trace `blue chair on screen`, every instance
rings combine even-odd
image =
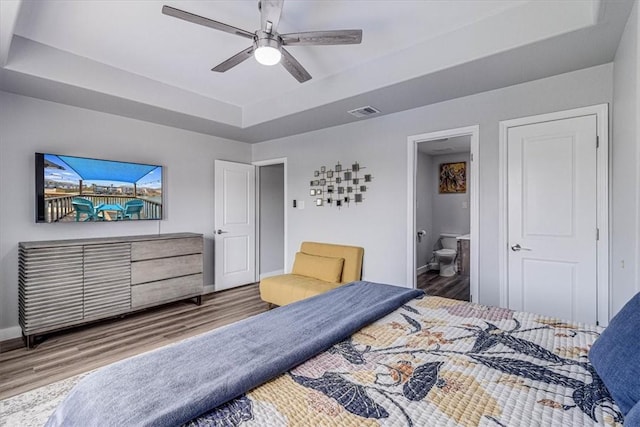
[[[84,198],[78,197],[72,198],[72,204],[74,208],[75,212],[75,221],[79,222],[82,215],[86,215],[87,216],[81,221],[100,220],[104,219],[98,215],[98,210],[102,205],[102,204],[96,208],[90,200]]]
[[[141,212],[144,206],[144,202],[138,199],[134,199],[126,202],[123,209],[122,214],[123,219],[133,219],[133,216],[136,215],[137,219],[141,219]]]

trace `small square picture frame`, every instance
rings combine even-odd
[[[314,189],[310,189],[310,196],[316,196],[316,190]]]
[[[316,195],[322,195],[323,191],[323,190],[319,188],[317,189],[316,190]]]
[[[336,205],[337,207],[341,207],[342,205],[342,200],[338,199],[336,199]]]
[[[355,196],[355,202],[357,203],[361,203],[363,200],[362,194],[356,193]]]
[[[357,162],[353,164],[351,169],[352,169],[353,172],[358,172],[360,170],[360,166]]]
[[[359,183],[359,178],[354,178],[352,181],[352,182],[354,185],[358,185]]]
[[[328,170],[326,173],[326,177],[329,178],[333,178],[333,176],[334,172],[332,170]]]
[[[333,185],[329,185],[328,187],[327,185],[327,190],[325,191],[329,194],[332,194],[334,191],[334,187]]]
[[[340,186],[338,187],[337,188],[337,193],[340,194],[344,194],[344,187]]]
[[[360,188],[360,192],[366,192],[367,188],[365,185],[361,185]]]
[[[314,172],[314,177],[319,177],[320,172],[317,170],[315,171]]]
[[[321,186],[325,186],[326,184],[326,179],[322,178],[324,179],[320,179],[319,184]]]
[[[323,199],[321,198],[317,198],[316,201],[316,206],[323,206]]]
[[[335,172],[341,172],[342,170],[342,166],[339,162],[338,164],[336,164],[335,168]]]
[[[353,187],[349,186],[350,187],[346,187],[347,194],[348,193],[352,193],[353,191]]]
[[[372,178],[371,174],[365,174],[364,177],[364,181],[367,182],[371,182]]]
[[[321,166],[320,171],[322,173],[324,173],[326,171],[326,167],[325,166]]]
[[[347,181],[351,180],[352,178],[352,172],[348,171],[344,172],[344,180]]]

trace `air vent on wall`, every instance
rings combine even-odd
[[[380,111],[375,108],[371,106],[363,106],[365,107],[361,107],[348,111],[348,113],[358,118],[366,117],[375,114],[380,113]]]

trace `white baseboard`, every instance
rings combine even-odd
[[[18,338],[22,336],[22,331],[20,327],[21,326],[13,326],[8,328],[0,329],[0,341],[3,341],[11,339]]]
[[[417,269],[417,275],[421,274],[428,271],[429,270],[429,266],[427,265],[423,265]]]
[[[262,280],[264,278],[277,275],[281,275],[284,274],[284,270],[282,269],[280,270],[278,270],[266,273],[261,273],[260,276],[260,280]]]

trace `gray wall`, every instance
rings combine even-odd
[[[19,336],[17,270],[19,241],[77,238],[161,233],[187,231],[205,234],[205,285],[213,285],[214,173],[214,159],[248,162],[252,161],[250,145],[141,121],[6,93],[0,92],[0,339],[7,335]],[[34,152],[48,152],[98,158],[165,165],[165,221],[156,221],[105,223],[83,223],[35,224]]]
[[[259,195],[260,199],[259,227],[260,231],[260,262],[259,271],[260,275],[281,272],[284,268],[284,164],[276,164],[259,167],[260,181]]]
[[[418,151],[416,162],[417,167],[416,186],[416,230],[424,229],[427,233],[420,243],[416,244],[416,264],[417,268],[423,267],[431,259],[434,246],[442,233],[468,234],[470,230],[469,190],[470,186],[470,153],[463,153],[440,155],[429,155]],[[463,194],[439,194],[439,167],[441,163],[458,162],[467,162],[467,192]],[[466,202],[466,208],[462,204]]]
[[[432,164],[430,155],[418,151],[416,161],[416,230],[426,230],[426,235],[416,245],[416,268],[424,267],[429,261],[432,255],[433,241],[433,217],[432,205],[433,189],[435,185],[434,176],[432,172]]]
[[[406,242],[407,222],[407,136],[478,124],[480,128],[479,164],[480,234],[479,245],[480,267],[479,271],[480,303],[499,305],[498,262],[498,121],[609,102],[612,98],[612,63],[599,66],[376,118],[252,145],[254,160],[288,157],[288,198],[308,199],[309,182],[318,166],[335,164],[336,160],[346,164],[358,160],[374,177],[363,204],[342,209],[309,206],[305,210],[290,209],[288,229],[288,260],[292,260],[302,240],[313,240],[361,245],[365,248],[364,279],[407,286]]]
[[[617,312],[636,292],[640,291],[640,71],[640,52],[639,33],[640,9],[636,0],[614,59],[613,133],[612,160],[612,221],[611,226],[613,238],[611,250],[613,287],[611,292],[613,313]]]
[[[432,190],[432,198],[433,220],[432,224],[433,232],[433,238],[431,242],[431,248],[435,244],[437,240],[442,233],[458,234],[462,235],[470,233],[470,213],[469,204],[470,200],[469,195],[470,181],[469,177],[470,167],[470,153],[431,156],[431,168],[430,168],[434,183]],[[456,162],[463,162],[467,162],[467,192],[458,194],[440,194],[438,186],[439,182],[439,166],[441,163]]]

